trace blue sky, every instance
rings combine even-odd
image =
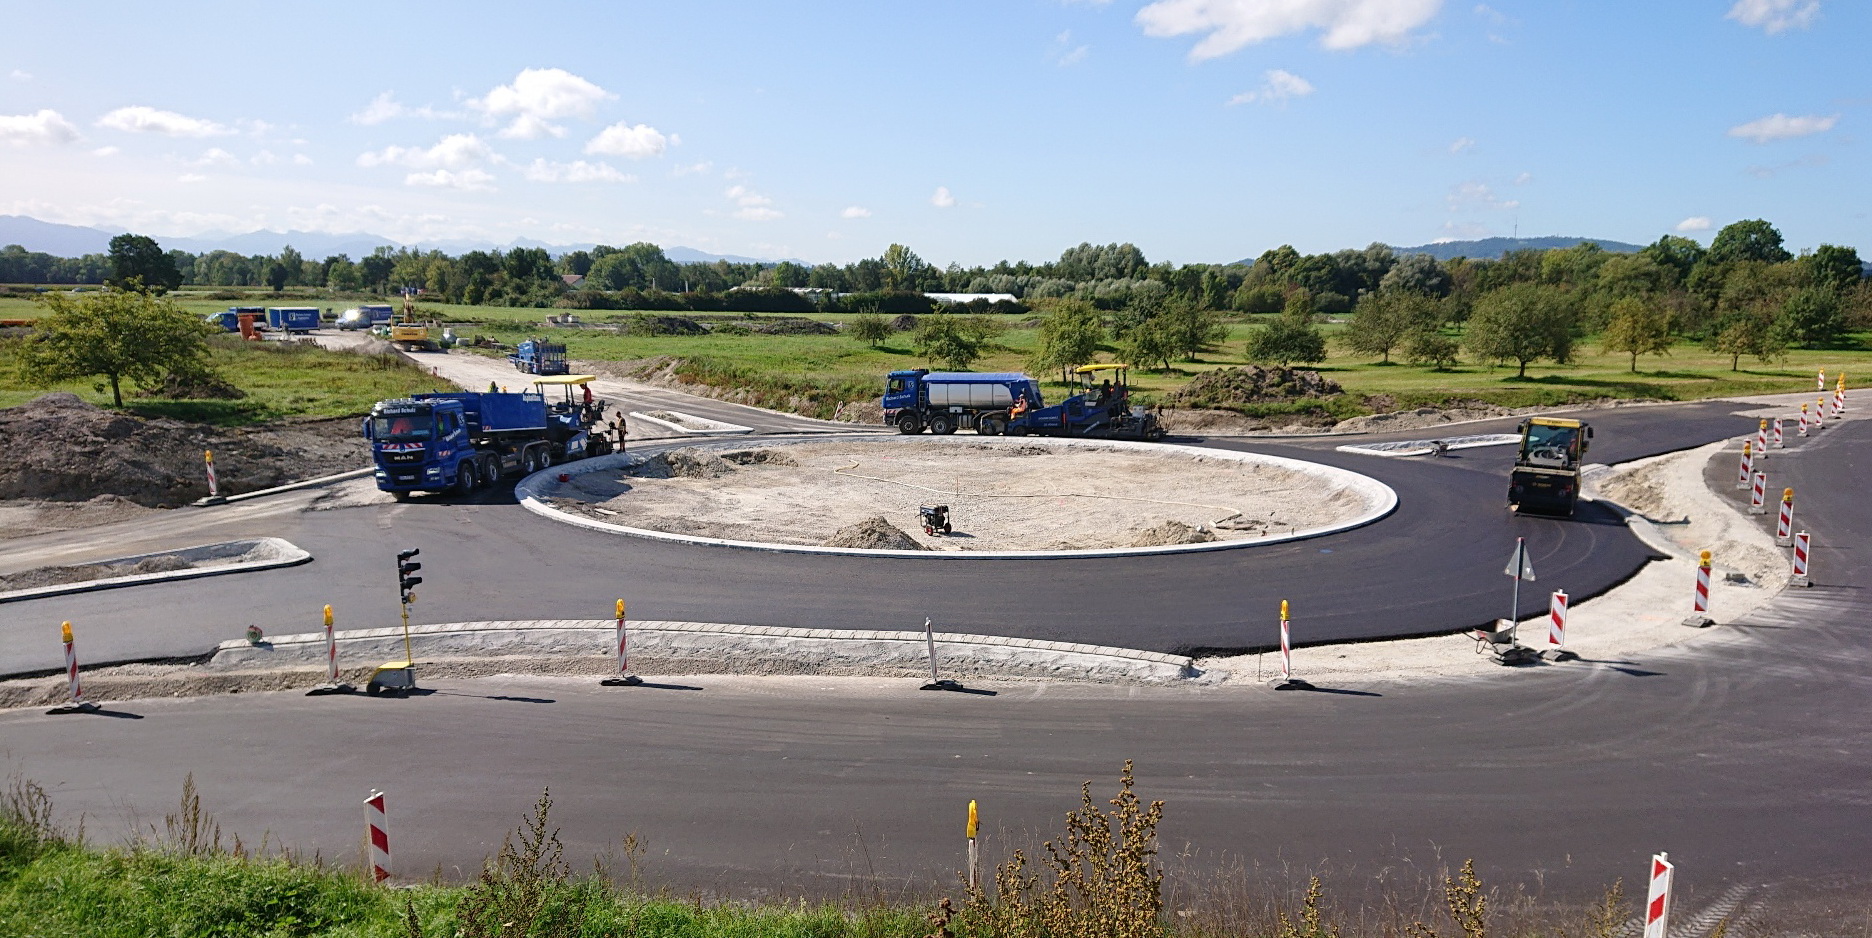
[[[1489,0],[1015,0],[933,3],[52,3],[7,1],[0,8],[11,38],[0,51],[0,213],[177,236],[266,228],[375,233],[407,242],[457,238],[681,244],[722,253],[848,262],[902,241],[936,264],[1050,259],[1077,242],[1136,242],[1152,260],[1219,263],[1289,242],[1305,252],[1497,235],[1581,235],[1644,243],[1673,231],[1706,240],[1725,222],[1764,216],[1797,248],[1837,242],[1869,249],[1865,128],[1872,113],[1872,4],[1842,0]]]

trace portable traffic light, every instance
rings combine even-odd
[[[415,600],[413,588],[424,581],[421,577],[412,575],[422,569],[422,564],[412,559],[420,554],[420,550],[411,548],[401,551],[396,555],[401,603],[408,604]]]

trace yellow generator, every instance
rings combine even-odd
[[[1581,467],[1593,433],[1592,428],[1579,420],[1536,417],[1520,423],[1521,440],[1515,464],[1512,470],[1508,500],[1510,508],[1518,512],[1545,513],[1570,516],[1574,513],[1580,489]]]

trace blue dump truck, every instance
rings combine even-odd
[[[519,371],[531,374],[546,375],[563,375],[569,372],[566,356],[566,346],[561,343],[554,343],[538,338],[531,338],[520,343],[515,353],[507,358]]]
[[[205,317],[204,321],[217,326],[228,332],[240,332],[240,319],[242,315],[253,316],[255,323],[265,323],[267,309],[260,307],[229,307],[227,310],[209,314]]]
[[[927,429],[937,435],[970,428],[982,435],[1055,435],[1158,440],[1166,435],[1155,413],[1130,403],[1126,364],[1094,364],[1075,369],[1083,392],[1050,407],[1045,405],[1038,381],[1024,374],[930,372],[922,369],[889,373],[882,403],[885,421],[906,435]]]
[[[612,440],[601,425],[604,403],[583,404],[581,391],[593,376],[570,375],[536,381],[539,390],[515,393],[497,392],[433,393],[377,402],[364,422],[363,433],[371,443],[378,489],[393,493],[400,501],[416,491],[470,493],[514,472],[533,473],[558,463],[612,453]],[[562,401],[547,400],[554,389],[564,390]]]
[[[265,309],[265,321],[269,329],[285,332],[290,335],[307,334],[319,328],[320,324],[319,310],[315,307],[299,308],[276,308]]]

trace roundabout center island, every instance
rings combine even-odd
[[[521,483],[519,495],[531,510],[581,526],[656,538],[811,552],[881,552],[943,556],[1037,556],[1212,550],[1309,537],[1370,523],[1395,508],[1396,493],[1376,480],[1347,470],[1275,456],[1167,444],[1036,438],[889,437],[870,434],[804,439],[654,446],[539,473]],[[922,509],[946,508],[945,517],[930,518]]]

